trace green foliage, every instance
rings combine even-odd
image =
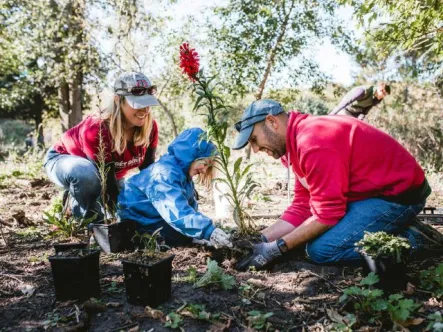
[[[258,310],[248,311],[248,317],[246,318],[248,322],[248,326],[254,328],[252,329],[260,330],[264,329],[267,330],[270,328],[271,324],[267,321],[269,317],[273,316],[273,312],[262,313]]]
[[[253,299],[259,300],[263,300],[265,297],[265,295],[260,288],[255,286],[248,283],[242,283],[239,287],[239,293],[242,298],[242,302],[249,305]]]
[[[392,321],[401,323],[412,317],[412,315],[420,306],[420,304],[416,304],[412,299],[406,299],[400,294],[393,294],[389,296],[387,309],[392,320]]]
[[[219,267],[217,262],[208,258],[207,263],[207,269],[205,273],[201,278],[197,280],[194,286],[198,288],[213,285],[220,288],[224,290],[230,290],[235,286],[236,282],[234,277],[224,273],[224,270],[220,267]]]
[[[55,309],[51,312],[47,313],[46,318],[43,322],[45,329],[55,328],[59,326],[60,324],[64,324],[69,322],[73,320],[75,318],[72,316],[65,316],[59,313],[57,309]]]
[[[336,15],[337,3],[329,0],[317,2],[291,0],[285,1],[248,0],[241,1],[231,0],[214,8],[214,12],[218,20],[211,19],[209,30],[209,39],[213,42],[216,58],[212,61],[216,71],[222,74],[222,80],[227,84],[230,94],[243,96],[247,92],[256,91],[256,98],[260,100],[266,83],[270,80],[287,83],[292,86],[309,83],[317,92],[323,88],[326,80],[312,57],[304,56],[302,52],[318,41],[325,37],[329,36],[333,43],[339,45],[344,50],[352,52],[353,47],[347,31]],[[278,76],[286,70],[285,77]]]
[[[173,329],[179,329],[183,322],[182,316],[179,314],[174,312],[170,312],[166,317],[166,321],[164,325],[165,327],[169,327]]]
[[[193,266],[189,266],[187,272],[188,272],[188,276],[186,277],[186,281],[190,282],[191,283],[196,283],[197,279],[197,269]]]
[[[206,306],[201,304],[191,304],[187,306],[186,306],[184,310],[185,310],[191,314],[192,318],[211,322],[218,319],[220,315],[218,314],[213,314],[207,311]]]
[[[442,61],[443,49],[443,37],[441,31],[443,5],[440,0],[404,0],[400,2],[394,2],[382,0],[345,0],[340,2],[351,4],[354,8],[356,13],[356,17],[359,21],[360,25],[365,27],[366,32],[366,38],[375,48],[380,57],[386,57],[400,51],[407,53],[415,53],[420,57],[427,62],[435,61],[436,65]]]
[[[96,218],[96,215],[89,218],[84,218],[78,219],[73,217],[67,218],[66,217],[63,212],[63,207],[61,198],[57,198],[47,210],[43,212],[44,216],[43,220],[54,228],[51,231],[51,235],[54,236],[60,235],[66,238],[70,238],[74,237],[81,232],[84,232],[89,224],[93,222]]]
[[[154,256],[156,252],[160,251],[160,246],[158,242],[158,239],[160,235],[160,232],[162,228],[158,228],[160,229],[155,230],[152,234],[146,233],[141,234],[136,231],[135,234],[132,239],[134,240],[139,239],[140,243],[142,247],[142,251],[145,255],[150,257]]]
[[[432,268],[427,269],[429,270],[421,271],[420,275],[421,285],[424,289],[432,291],[433,296],[439,298],[443,298],[443,262],[436,267]]]
[[[427,331],[442,332],[443,332],[443,317],[441,313],[442,312],[435,312],[435,313],[428,315],[427,318],[429,321],[429,322],[426,329]]]
[[[334,323],[332,329],[330,330],[334,331],[345,332],[350,332],[355,331],[351,328],[354,327],[352,326],[356,324],[357,320],[356,316],[354,314],[350,314],[348,313],[347,315],[343,317],[343,321],[338,323]]]
[[[374,273],[372,272],[360,282],[360,286],[353,286],[343,290],[343,294],[340,298],[341,302],[349,300],[354,304],[354,309],[358,317],[368,320],[369,323],[373,323],[377,320],[383,319],[388,314],[391,321],[400,324],[413,317],[413,313],[421,306],[410,299],[405,299],[402,294],[391,294],[388,299],[383,297],[383,291],[371,287],[379,281],[379,277]]]
[[[354,309],[362,314],[363,316],[370,317],[370,321],[373,322],[377,318],[381,316],[381,312],[387,309],[387,301],[383,297],[383,291],[378,289],[372,289],[371,285],[372,286],[379,281],[379,277],[375,273],[371,272],[368,276],[361,281],[360,284],[361,287],[353,286],[344,290],[343,292],[344,294],[340,297],[340,301],[342,302],[349,299],[354,303]]]
[[[41,236],[41,231],[37,228],[33,226],[32,227],[28,227],[24,229],[18,230],[14,233],[17,235],[28,241],[32,241],[40,238]]]
[[[364,238],[355,244],[358,248],[359,251],[364,253],[374,258],[383,257],[390,257],[394,258],[397,263],[399,263],[405,260],[409,252],[410,246],[409,241],[403,238],[388,234],[385,232],[375,232],[373,233],[365,232]]]
[[[198,97],[195,104],[194,109],[204,111],[203,115],[206,117],[207,125],[207,130],[205,139],[212,141],[216,146],[219,154],[216,159],[216,163],[215,168],[224,176],[213,180],[225,183],[228,187],[228,191],[225,196],[233,208],[233,217],[238,227],[241,234],[243,234],[255,232],[255,226],[250,218],[245,212],[243,206],[245,198],[250,198],[251,193],[259,184],[252,179],[252,174],[250,171],[252,164],[242,167],[243,160],[242,157],[237,158],[231,168],[231,155],[230,148],[225,145],[228,129],[228,123],[227,119],[229,107],[225,105],[223,100],[218,94],[215,88],[217,84],[214,83],[215,77],[206,78],[201,69],[193,86],[194,90]]]

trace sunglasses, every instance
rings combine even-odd
[[[269,114],[266,112],[267,113],[262,113],[254,115],[250,117],[248,117],[234,124],[235,129],[239,132],[242,130],[246,129],[254,125],[255,125],[256,122],[254,122],[248,125],[242,127],[242,123],[253,118],[261,116],[265,116]]]
[[[120,95],[126,96],[131,95],[136,96],[140,96],[148,94],[151,95],[155,95],[157,91],[157,87],[154,85],[147,88],[145,87],[133,87],[129,89],[125,89],[121,88],[120,89],[116,89],[116,92],[120,91],[124,91],[124,93],[117,93]]]

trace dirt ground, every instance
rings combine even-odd
[[[118,254],[100,254],[100,274],[101,296],[96,302],[83,302],[79,301],[57,302],[55,298],[52,275],[48,256],[53,254],[52,245],[58,240],[48,237],[48,226],[43,223],[42,211],[50,205],[51,198],[60,192],[51,184],[43,178],[31,180],[15,180],[9,185],[0,187],[0,216],[2,231],[0,242],[0,331],[169,331],[164,325],[164,318],[151,318],[157,314],[138,306],[129,305],[126,300],[122,268]],[[188,280],[188,268],[193,265],[200,274],[204,274],[207,258],[215,258],[214,253],[203,248],[190,248],[171,249],[175,257],[173,264],[172,298],[157,309],[166,314],[173,312],[179,313],[183,318],[181,329],[187,331],[240,331],[253,330],[249,312],[256,310],[263,314],[274,313],[268,319],[267,329],[283,331],[320,331],[333,330],[333,321],[349,312],[346,304],[338,301],[343,289],[353,285],[362,279],[360,267],[316,266],[305,260],[303,252],[296,251],[278,262],[268,272],[236,272],[228,260],[219,262],[229,274],[235,277],[237,285],[233,290],[226,291],[213,288],[195,288]],[[285,179],[286,174],[282,172],[271,178],[265,170],[259,196],[249,202],[249,213],[254,216],[273,215],[283,210],[287,201]],[[443,309],[443,303],[426,292],[417,290],[411,296],[422,304],[419,315],[425,318],[429,313]],[[442,261],[442,256],[410,261],[408,274],[412,285],[417,285],[420,271]],[[196,319],[185,308],[191,304],[205,305],[208,313],[220,315],[211,321]],[[363,324],[359,330],[366,331],[393,330],[392,326],[367,327]],[[207,197],[201,201],[202,208],[209,215],[213,209]],[[423,331],[427,323],[423,322],[419,325],[407,327],[412,331]],[[257,224],[268,225],[272,220],[257,217]],[[439,192],[433,204],[438,203]]]

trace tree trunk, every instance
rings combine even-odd
[[[281,27],[281,30],[277,38],[277,40],[274,46],[270,51],[264,75],[260,83],[256,94],[255,95],[256,100],[262,99],[263,93],[274,63],[276,54],[279,47],[285,35],[287,27],[294,5],[295,1],[294,0],[291,2],[291,6],[288,12],[285,16],[284,20]],[[249,160],[251,153],[251,147],[252,146],[248,145],[245,150],[246,154],[246,159]]]
[[[70,113],[71,108],[70,105],[69,90],[69,86],[67,82],[63,81],[60,85],[58,91],[58,95],[59,111],[61,120],[62,130],[64,132],[71,128],[70,123]]]
[[[45,149],[44,139],[44,135],[42,121],[43,108],[44,104],[41,94],[36,94],[34,97],[34,105],[35,107],[33,111],[34,114],[35,128],[37,135],[36,141],[38,149],[39,148]]]
[[[157,98],[158,101],[160,105],[163,109],[170,120],[171,122],[172,127],[175,137],[179,136],[178,135],[178,131],[172,112]]]

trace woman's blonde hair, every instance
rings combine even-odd
[[[209,190],[212,188],[212,181],[214,177],[215,173],[215,167],[213,166],[214,160],[213,162],[212,158],[209,157],[204,159],[211,159],[211,163],[208,166],[207,171],[203,174],[199,174],[198,176],[197,183],[198,183],[204,186]]]
[[[112,151],[116,151],[119,155],[123,153],[127,146],[127,142],[125,134],[125,120],[122,111],[122,107],[125,102],[125,96],[119,96],[119,100],[117,103],[114,98],[112,105],[106,109],[102,115],[102,119],[108,123],[111,136],[113,140],[113,146]],[[136,127],[133,138],[133,142],[135,146],[139,146],[148,147],[150,143],[150,138],[153,122],[153,118],[151,113],[147,114],[147,119],[141,127]]]

